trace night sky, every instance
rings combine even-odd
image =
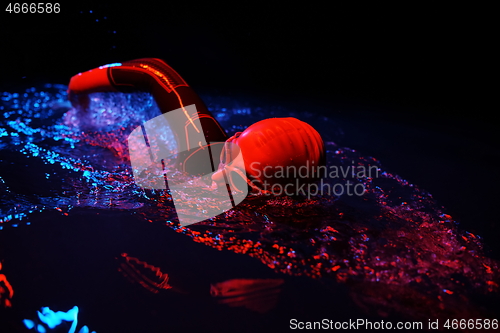
[[[1,53],[1,89],[6,90],[47,82],[67,84],[72,75],[104,64],[146,57],[162,58],[181,74],[194,89],[224,95],[242,94],[292,103],[310,103],[311,111],[355,122],[359,132],[347,132],[344,144],[380,158],[385,165],[427,189],[469,229],[486,235],[490,242],[494,242],[499,220],[493,209],[496,205],[496,190],[500,184],[493,174],[499,169],[494,162],[499,156],[496,120],[492,112],[499,108],[492,101],[495,81],[494,49],[499,39],[494,34],[491,8],[448,6],[359,6],[349,8],[333,5],[327,7],[313,6],[258,5],[235,2],[230,6],[167,1],[160,5],[147,4],[142,1],[135,6],[104,3],[92,4],[63,4],[60,14],[8,14],[3,7],[0,17]],[[380,139],[381,146],[373,149],[373,136],[382,131],[375,124],[381,121],[396,128]],[[416,126],[421,135],[409,136],[407,130],[398,129],[401,124]],[[446,140],[435,140],[435,133],[443,134]],[[434,136],[427,138],[429,130]]]

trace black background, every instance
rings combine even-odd
[[[10,14],[1,9],[0,73],[2,90],[7,90],[47,82],[67,84],[72,75],[104,64],[146,57],[163,58],[196,89],[223,95],[246,94],[255,98],[270,97],[277,101],[310,105],[310,111],[328,115],[343,124],[346,133],[338,142],[376,157],[392,171],[430,191],[466,229],[483,235],[494,256],[499,225],[496,200],[499,183],[497,172],[498,149],[496,103],[492,103],[496,78],[494,61],[496,40],[493,27],[492,8],[473,6],[369,6],[359,5],[347,8],[333,4],[326,6],[261,5],[235,2],[230,5],[215,5],[210,2],[196,4],[170,1],[157,5],[143,1],[126,5],[108,3],[62,5],[60,14]]]
[[[209,3],[193,4],[169,1],[159,5],[149,5],[143,2],[128,6],[108,3],[63,5],[60,14],[7,14],[2,7],[2,82],[8,82],[38,79],[65,82],[74,74],[106,63],[124,61],[142,57],[163,57],[194,86],[216,87],[222,90],[238,89],[290,96],[318,97],[331,103],[339,102],[375,104],[397,108],[404,106],[418,108],[423,115],[476,117],[488,115],[482,104],[492,91],[493,65],[495,40],[488,8],[435,6],[429,7],[360,7],[346,9],[333,5],[327,7],[271,5],[235,4],[231,7]]]

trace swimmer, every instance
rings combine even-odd
[[[271,118],[255,123],[242,132],[237,133],[229,139],[225,131],[198,96],[177,72],[162,60],[153,58],[146,58],[105,65],[71,77],[67,94],[74,107],[86,113],[88,106],[88,94],[95,92],[126,92],[143,91],[151,93],[162,113],[166,114],[174,110],[181,110],[182,119],[175,121],[171,128],[180,147],[177,162],[183,171],[193,175],[213,173],[212,178],[215,186],[224,188],[227,184],[237,191],[244,185],[257,191],[265,191],[267,187],[292,181],[288,178],[280,179],[272,175],[268,177],[266,171],[280,167],[284,168],[317,167],[325,164],[325,150],[323,141],[317,131],[309,125],[295,118]],[[208,170],[198,157],[206,153],[208,147],[212,167]],[[198,145],[190,144],[194,137]],[[198,140],[202,134],[204,140]],[[302,179],[307,182],[313,179]]]

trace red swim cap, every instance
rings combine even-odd
[[[309,183],[318,179],[316,170],[318,166],[325,165],[325,150],[323,140],[317,131],[310,125],[295,118],[272,118],[263,120],[256,123],[227,140],[228,149],[223,150],[221,158],[222,163],[212,179],[219,184],[224,180],[222,174],[224,170],[233,188],[240,186],[245,182],[254,188],[266,191],[270,191],[273,185],[279,184],[283,187],[289,184],[289,193],[298,184]],[[242,160],[231,163],[232,159],[238,154],[238,148],[241,152]],[[244,180],[236,183],[235,179]]]

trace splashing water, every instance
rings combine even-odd
[[[125,210],[138,215],[146,222],[164,225],[190,237],[195,241],[220,250],[227,250],[257,258],[264,264],[278,272],[293,275],[332,279],[353,286],[355,300],[366,309],[383,308],[422,318],[439,317],[445,314],[470,316],[476,314],[475,307],[466,303],[475,294],[489,295],[498,292],[499,275],[497,262],[482,255],[481,237],[459,229],[453,219],[435,202],[430,194],[385,169],[378,160],[332,142],[326,142],[328,167],[376,166],[377,174],[354,177],[349,173],[324,180],[324,188],[347,183],[362,184],[365,192],[362,196],[330,193],[308,197],[304,195],[274,197],[265,195],[251,195],[233,210],[185,228],[178,225],[171,197],[167,190],[145,191],[134,183],[126,145],[127,137],[136,126],[160,114],[152,97],[147,94],[92,94],[89,113],[74,109],[66,101],[66,86],[47,85],[40,89],[31,88],[22,93],[3,93],[1,97],[0,116],[0,229],[19,226],[33,213],[56,210],[68,216],[75,207]],[[231,134],[267,117],[295,116],[313,125],[321,134],[339,130],[332,119],[273,107],[268,109],[237,105],[237,101],[207,96],[209,108]],[[12,159],[36,171],[29,174],[25,168],[12,168]],[[192,205],[202,208],[217,203],[193,201]],[[200,184],[200,193],[211,189],[209,185]],[[176,144],[172,135],[172,148]],[[410,306],[406,300],[414,300]]]

